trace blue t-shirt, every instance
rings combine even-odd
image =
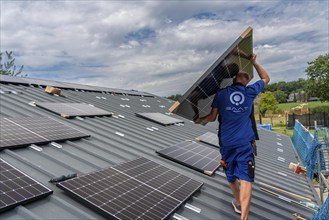
[[[255,136],[254,132],[252,128],[252,124],[250,116],[252,109],[253,102],[256,96],[263,90],[264,86],[264,80],[259,80],[253,84],[246,87],[239,83],[235,84],[224,89],[218,91],[215,96],[211,108],[218,108],[219,120],[220,123],[219,128],[219,138],[221,146],[237,146],[247,144],[251,142],[249,141],[255,140]]]

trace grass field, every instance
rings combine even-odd
[[[283,103],[279,104],[278,109],[274,112],[267,112],[266,117],[262,117],[262,124],[272,124],[272,127],[273,131],[279,133],[287,135],[291,137],[292,137],[293,133],[293,129],[289,129],[286,127],[287,123],[287,113],[291,111],[291,108],[301,105],[303,103],[297,102],[295,103]],[[329,106],[329,102],[309,102],[304,105],[304,108],[308,108],[310,109],[321,106]],[[255,113],[256,123],[260,123],[259,119],[258,110],[257,106],[255,106]],[[310,132],[313,133],[313,131]]]
[[[315,102],[311,102],[303,103],[299,102],[293,103],[283,103],[279,104],[277,111],[278,110],[284,111],[288,111],[290,110],[294,107],[296,107],[302,104],[306,104],[303,106],[306,108],[310,108],[310,109],[321,106],[329,106],[329,102],[322,102],[319,101]]]

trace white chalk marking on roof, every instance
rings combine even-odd
[[[282,146],[283,146],[281,143],[277,142],[277,145]]]
[[[126,136],[124,134],[119,132],[115,132],[116,135],[123,137]]]
[[[36,103],[33,101],[28,103],[28,104],[32,106],[36,107]]]
[[[84,120],[84,118],[77,116],[75,118],[82,121]]]
[[[95,106],[91,104],[87,104],[90,106],[95,107]]]
[[[201,209],[188,203],[186,203],[185,206],[187,208],[198,213],[201,213]]]
[[[278,153],[279,152],[283,152],[283,149],[279,148],[277,148]]]
[[[146,129],[150,131],[155,131],[151,128],[147,127]]]
[[[219,171],[215,171],[215,174],[225,177],[226,177],[225,173]]]
[[[285,201],[289,202],[293,201],[288,198],[284,196],[279,195],[278,198],[279,198]]]
[[[55,147],[60,149],[61,147],[62,149],[62,145],[59,144],[55,142],[51,142],[50,144]]]
[[[288,175],[284,173],[278,171],[277,173],[280,175],[287,177]]]
[[[33,144],[32,143],[29,147],[34,150],[41,152],[43,149],[42,148],[37,146]]]
[[[279,157],[276,159],[282,162],[285,162],[285,158],[282,157]]]
[[[176,213],[173,215],[174,220],[175,219],[180,220],[189,220],[189,219],[180,215]]]
[[[150,127],[155,130],[159,130],[159,129],[155,127]]]
[[[126,117],[122,115],[118,115],[118,117],[123,118],[124,118]]]

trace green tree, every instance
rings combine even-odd
[[[271,110],[273,111],[277,109],[278,107],[278,102],[275,97],[273,93],[268,91],[266,92],[261,94],[260,96],[260,100],[259,111],[263,118],[265,115],[266,111]]]
[[[276,90],[278,91],[274,91],[273,94],[278,102],[279,103],[286,103],[287,101],[287,94],[284,92],[280,90]]]
[[[309,96],[314,96],[318,97],[322,101],[329,101],[329,54],[325,54],[327,55],[321,55],[311,62],[308,62],[309,65],[307,69],[305,70],[308,77],[307,87],[306,90]]]
[[[5,51],[6,57],[6,62],[2,63],[3,61],[3,54],[4,53],[0,52],[0,74],[2,75],[6,75],[17,76],[21,74],[24,66],[23,65],[18,69],[20,70],[16,71],[15,58],[13,58],[13,53],[14,52],[10,51],[11,52]]]
[[[174,95],[172,95],[166,98],[176,101],[180,100],[178,99],[183,95],[178,94]]]

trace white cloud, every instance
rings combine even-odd
[[[309,62],[321,54],[328,53],[328,4],[324,1],[252,1],[246,2],[234,1],[70,1],[1,1],[1,51],[7,50],[15,52],[16,64],[25,66],[24,72],[31,77],[39,77],[102,86],[127,89],[136,89],[161,95],[168,95],[185,92],[243,31],[249,25],[254,28],[254,45],[260,62],[269,72],[273,82],[278,81],[293,80],[305,76],[304,70]]]

